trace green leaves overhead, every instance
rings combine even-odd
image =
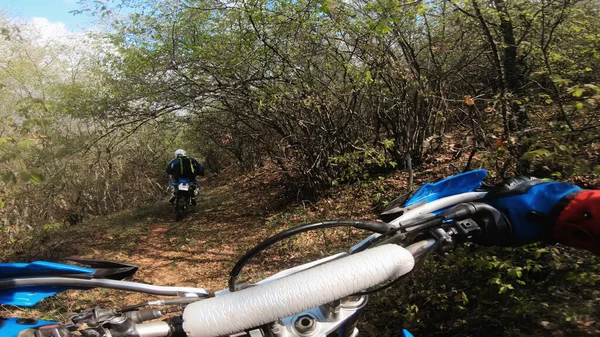
[[[187,1],[157,0],[151,6],[139,1],[111,1],[101,5],[87,1],[91,11],[119,11],[119,6],[130,7],[127,18],[113,21],[113,40],[118,44],[119,54],[112,59],[106,77],[110,83],[112,100],[120,102],[136,102],[126,107],[121,104],[107,115],[117,121],[138,117],[161,116],[183,110],[192,128],[200,131],[208,151],[242,162],[248,158],[268,158],[296,185],[318,190],[341,174],[326,166],[330,159],[356,153],[355,142],[370,144],[386,153],[394,163],[404,163],[409,155],[417,164],[422,156],[424,139],[445,129],[446,123],[466,113],[485,128],[473,133],[495,134],[500,124],[504,139],[516,139],[512,133],[522,132],[538,104],[549,107],[564,103],[564,92],[574,85],[572,108],[586,113],[590,103],[581,101],[588,93],[578,75],[597,76],[598,66],[578,55],[593,50],[596,42],[590,36],[596,26],[589,19],[579,20],[577,15],[591,9],[595,0],[579,2],[485,1],[310,1],[270,0],[225,2],[210,0]],[[479,114],[480,104],[494,104],[486,115]],[[386,149],[377,140],[393,139],[393,145]],[[466,100],[468,110],[460,101],[468,94],[478,99]],[[508,143],[502,150],[507,155],[514,155]],[[570,63],[575,57],[580,64]]]

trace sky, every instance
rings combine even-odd
[[[56,27],[64,26],[64,28],[72,32],[81,32],[89,30],[93,28],[93,19],[84,14],[74,15],[68,12],[73,10],[78,9],[77,0],[0,0],[0,14],[3,14],[13,19],[23,19],[30,22],[47,24]]]
[[[83,14],[73,15],[70,11],[82,8],[76,3],[80,0],[0,0],[0,18],[7,18],[11,22],[20,25],[20,33],[25,37],[27,41],[43,47],[61,47],[62,57],[74,64],[82,57],[114,51],[112,45],[98,36],[91,36],[86,33],[103,31],[100,25],[94,23],[99,19]]]

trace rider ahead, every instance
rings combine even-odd
[[[187,157],[185,152],[183,149],[179,149],[175,151],[176,158],[169,163],[166,169],[166,173],[170,175],[172,179],[170,185],[174,186],[178,183],[180,178],[186,179],[192,185],[197,189],[199,189],[199,183],[195,180],[197,175],[204,175],[204,167],[194,158]],[[175,193],[169,201],[172,204],[175,200]],[[196,203],[195,197],[192,197],[191,201],[194,206]]]

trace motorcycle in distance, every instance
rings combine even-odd
[[[174,199],[173,203],[175,210],[175,221],[181,221],[186,216],[191,206],[195,205],[195,198],[199,191],[199,186],[197,182],[186,178],[178,178],[178,180],[170,182],[170,186],[174,191]]]
[[[109,288],[170,297],[112,309],[96,307],[86,308],[71,315],[67,324],[41,320],[8,318],[0,320],[0,337],[214,337],[218,336],[243,337],[269,336],[278,337],[358,337],[358,315],[367,305],[369,295],[385,287],[402,286],[397,281],[421,264],[432,252],[447,252],[458,244],[468,241],[483,242],[491,236],[496,237],[506,235],[510,226],[500,212],[481,201],[488,193],[480,186],[487,173],[482,169],[450,177],[436,183],[424,185],[411,196],[391,203],[382,214],[383,221],[328,221],[294,227],[266,239],[247,252],[231,270],[227,289],[212,293],[202,288],[160,286],[122,280],[136,273],[137,267],[113,262],[89,260],[73,260],[88,267],[46,262],[0,264],[0,303],[21,306],[32,306],[55,293],[69,289]],[[356,244],[347,251],[282,271],[254,284],[241,286],[236,279],[246,263],[260,252],[277,242],[302,232],[337,226],[349,226],[373,232],[370,236]],[[189,188],[181,193],[182,200],[189,200]],[[403,336],[412,336],[405,329]]]

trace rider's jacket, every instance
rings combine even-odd
[[[168,165],[166,169],[166,173],[172,175],[174,179],[183,178],[194,180],[196,176],[204,174],[204,169],[202,165],[195,159],[184,156],[180,156],[172,160]]]

